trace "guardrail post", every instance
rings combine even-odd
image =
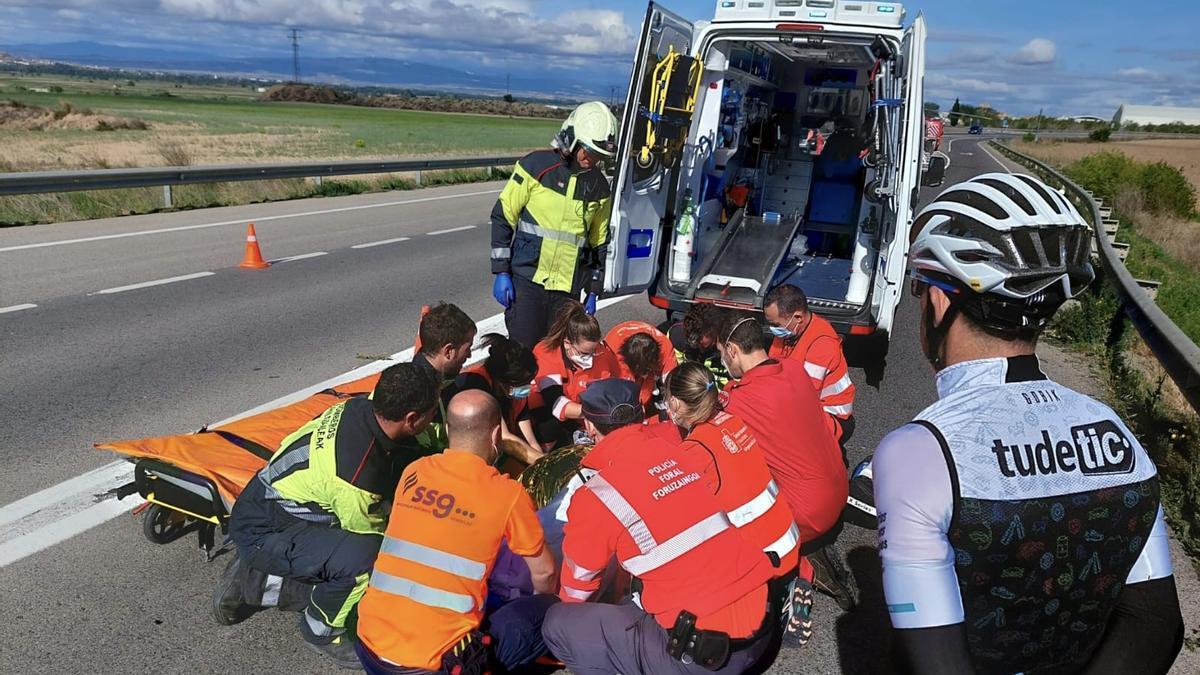
[[[486,168],[486,174],[487,178],[491,179],[493,175],[493,167],[489,166],[487,167]]]
[[[417,186],[422,186],[422,171],[418,169],[415,175],[415,181]]]
[[[315,185],[319,187],[323,185],[323,177],[322,175],[318,175],[314,177],[314,179]]]
[[[168,184],[162,186],[163,190],[163,196],[164,208],[170,209],[173,205],[172,194],[172,186]]]

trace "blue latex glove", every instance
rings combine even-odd
[[[492,291],[494,297],[497,302],[507,309],[511,306],[515,298],[515,292],[511,277],[509,273],[498,273],[495,278]]]
[[[585,311],[588,315],[594,315],[597,308],[597,295],[589,292],[584,303]]]

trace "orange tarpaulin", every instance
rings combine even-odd
[[[338,402],[353,395],[370,393],[381,376],[377,373],[317,393],[300,401],[195,433],[97,444],[97,448],[109,450],[128,457],[159,459],[181,469],[209,478],[216,484],[228,503],[232,503],[252,477],[263,467],[285,437]]]

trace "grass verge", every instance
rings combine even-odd
[[[320,183],[310,180],[298,179],[177,186],[173,188],[173,207],[167,210],[163,205],[163,193],[160,187],[41,194],[0,197],[0,226],[9,226],[92,219],[220,206],[226,206],[314,197],[326,197],[395,190],[410,190],[420,187],[413,178],[401,175],[386,175],[378,177],[325,179]],[[447,185],[505,179],[511,174],[507,169],[493,169],[490,175],[485,169],[469,170],[462,169],[422,173],[422,186]]]

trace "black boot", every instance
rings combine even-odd
[[[814,585],[817,590],[833,598],[843,611],[852,611],[856,605],[856,587],[842,561],[840,550],[835,543],[831,543],[812,553],[807,556],[815,571],[814,580]]]
[[[212,607],[214,618],[219,625],[235,625],[245,620],[262,608],[245,603],[244,592],[244,574],[239,556],[234,551],[213,594]]]
[[[317,635],[313,629],[313,625],[322,625],[314,619],[310,626],[308,610],[304,610],[301,614],[299,623],[301,634],[307,646],[314,651],[331,659],[341,668],[346,669],[359,670],[363,669],[354,647],[354,635],[342,628],[339,634],[333,636]]]

